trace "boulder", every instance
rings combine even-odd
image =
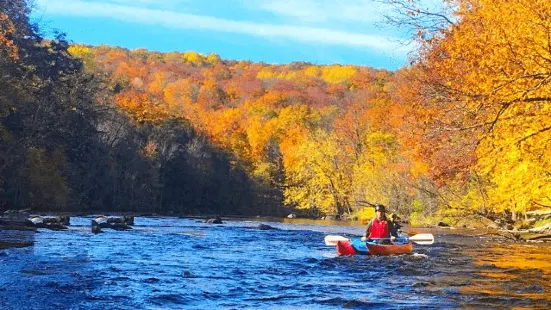
[[[33,223],[35,227],[40,228],[45,228],[53,230],[62,230],[69,228],[65,225],[69,225],[70,221],[70,216],[45,216],[33,215],[28,218],[29,221]]]
[[[29,219],[29,210],[6,210],[0,217],[0,226],[7,228],[20,229],[32,227],[34,229],[34,225]]]
[[[117,216],[111,217],[99,216],[92,220],[92,232],[96,233],[101,231],[97,230],[103,228],[108,228],[116,230],[129,230],[133,228],[129,224],[129,219],[124,216]],[[131,223],[133,223],[133,217],[131,217]]]

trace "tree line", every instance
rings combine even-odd
[[[549,42],[551,5],[544,1],[519,2],[515,1],[467,0],[445,1],[439,11],[426,10],[419,1],[389,0],[397,9],[388,16],[388,22],[412,30],[412,38],[420,45],[409,66],[393,71],[346,65],[314,65],[300,61],[283,65],[224,60],[215,54],[166,53],[106,46],[69,45],[62,34],[50,42],[42,39],[36,26],[29,24],[26,1],[2,2],[0,42],[2,57],[0,106],[0,194],[2,206],[57,211],[105,210],[179,214],[186,213],[268,214],[281,215],[293,210],[312,216],[331,214],[355,216],[377,201],[417,223],[439,220],[449,221],[470,214],[520,213],[550,205],[549,102]]]
[[[0,209],[32,209],[36,211],[65,212],[129,212],[171,214],[259,214],[272,212],[276,209],[265,209],[265,205],[273,205],[278,198],[249,177],[241,166],[232,164],[232,157],[224,150],[210,142],[207,136],[198,132],[186,120],[175,118],[157,120],[137,121],[115,104],[115,91],[101,73],[85,70],[84,61],[69,54],[71,47],[63,35],[59,34],[54,40],[46,40],[40,35],[39,26],[29,23],[30,8],[25,0],[0,1]]]

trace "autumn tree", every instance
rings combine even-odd
[[[546,158],[549,144],[549,89],[548,79],[549,55],[548,46],[550,5],[544,1],[518,2],[459,0],[449,2],[447,9],[437,14],[412,6],[416,2],[395,1],[406,9],[401,22],[416,27],[421,48],[411,78],[418,81],[418,90],[424,94],[418,97],[419,120],[425,120],[424,153],[431,162],[434,176],[439,183],[455,190],[455,198],[447,200],[448,206],[463,204],[474,210],[501,210],[525,211],[537,206],[550,204],[549,198],[542,192],[548,191],[549,177],[549,162]],[[417,17],[429,18],[425,24],[418,22]]]

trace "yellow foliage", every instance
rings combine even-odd
[[[356,67],[350,65],[346,66],[336,65],[326,66],[322,68],[322,78],[326,83],[331,84],[338,84],[350,80],[357,72]]]
[[[297,72],[282,72],[277,75],[278,80],[279,79],[290,80],[293,80],[297,78]]]
[[[490,177],[492,184],[488,191],[493,207],[497,211],[502,211],[507,209],[517,211],[528,211],[533,208],[533,202],[544,205],[550,204],[551,200],[548,194],[551,189],[551,176],[548,175],[549,163],[545,162],[542,163],[539,158],[533,158],[517,149],[509,149],[508,153],[502,154],[502,157],[492,159],[483,157],[477,166]]]
[[[437,104],[447,103],[440,111],[450,111],[448,115],[439,115],[444,123],[461,124],[463,128],[480,129],[473,132],[472,139],[479,141],[476,151],[478,159],[475,170],[491,183],[488,192],[489,205],[496,211],[508,209],[518,211],[530,210],[536,204],[549,204],[551,157],[551,115],[549,108],[551,84],[547,82],[551,76],[551,51],[548,47],[551,24],[551,2],[544,0],[521,1],[481,0],[458,0],[456,15],[459,21],[440,35],[428,41],[422,50],[422,63],[428,71],[427,76],[436,79],[441,91],[445,89],[447,97],[434,98]]]
[[[207,55],[206,62],[212,65],[221,64],[222,62],[222,61],[219,55],[212,53],[210,53]]]
[[[191,51],[183,54],[182,57],[184,58],[185,62],[198,67],[202,66],[205,64],[206,60],[204,56],[196,52]]]
[[[303,209],[316,208],[323,213],[340,214],[344,212],[349,203],[351,181],[347,169],[350,165],[350,159],[348,155],[338,144],[336,137],[318,129],[310,139],[305,141],[289,152],[293,153],[295,161],[283,161],[286,174],[286,187],[284,193],[286,203],[291,204]]]
[[[322,73],[322,71],[319,66],[310,66],[305,69],[304,68],[304,73],[306,76],[313,77],[320,77]]]
[[[265,180],[266,181],[271,180],[271,176],[273,173],[277,168],[273,163],[265,162],[256,162],[256,164],[253,171],[253,176],[261,180]]]
[[[91,49],[88,47],[81,45],[72,45],[68,47],[68,52],[73,56],[81,59],[87,69],[93,69],[94,63],[94,54],[93,54]]]
[[[91,49],[88,47],[81,45],[71,45],[70,47],[69,45],[68,51],[70,54],[76,57],[84,59],[85,58],[89,57],[91,54]]]
[[[268,80],[274,78],[275,78],[276,74],[274,71],[275,70],[271,67],[263,67],[257,74],[256,78],[262,80]]]
[[[352,217],[353,219],[360,220],[363,224],[367,224],[370,220],[374,218],[375,214],[375,209],[372,207],[364,207],[355,212]]]

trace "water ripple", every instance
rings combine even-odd
[[[256,221],[228,221],[223,225],[213,226],[194,220],[170,218],[137,218],[135,229],[128,231],[110,231],[97,235],[92,235],[86,227],[89,218],[76,219],[83,225],[64,231],[42,231],[35,236],[34,247],[0,250],[0,309],[206,309],[210,308],[315,309],[346,308],[350,309],[449,308],[551,308],[551,302],[551,248],[547,245],[538,246],[508,243],[486,237],[469,237],[435,232],[437,243],[432,246],[414,246],[415,254],[386,257],[355,256],[338,258],[333,247],[326,247],[322,241],[326,234],[360,235],[364,227],[344,227],[325,225],[261,222],[277,229],[262,229]]]

